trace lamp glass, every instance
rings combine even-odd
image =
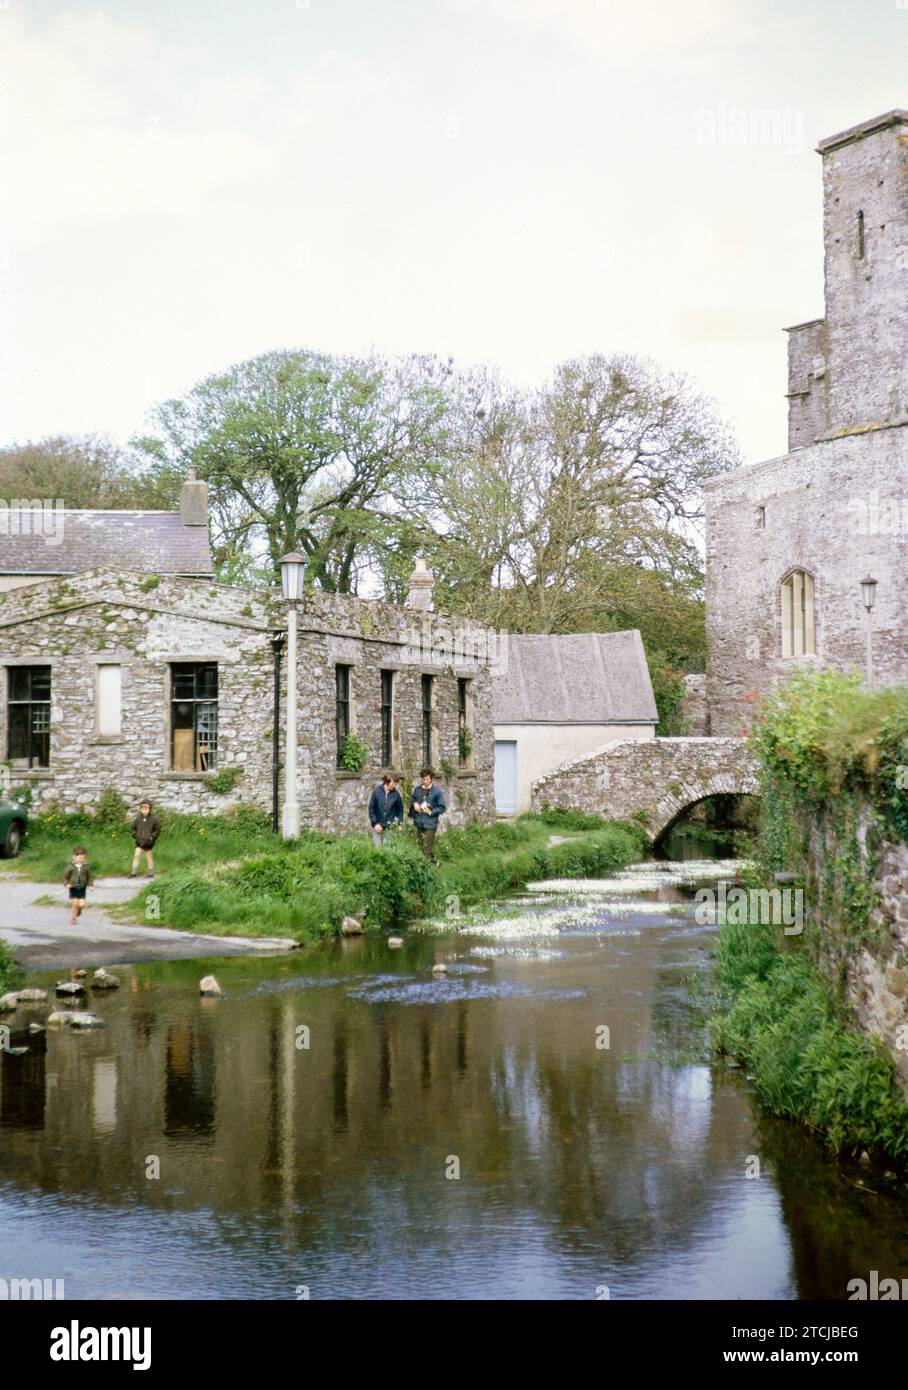
[[[298,602],[303,597],[303,580],[305,569],[305,560],[303,556],[297,553],[290,553],[282,558],[280,562],[284,598],[291,602]]]
[[[869,611],[874,607],[877,580],[868,578],[861,581],[861,586],[864,604],[865,608]]]

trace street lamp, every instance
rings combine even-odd
[[[280,817],[279,806],[280,744],[280,705],[281,657],[285,641],[285,634],[279,631],[274,633],[271,639],[271,644],[274,660],[273,722],[272,737],[272,771],[273,775],[272,796],[272,830],[274,834],[278,833]]]
[[[875,603],[877,579],[867,576],[860,582],[864,606],[867,616],[866,623],[867,633],[866,631],[867,653],[866,658],[867,684],[868,690],[872,691],[874,686],[873,650],[872,639],[872,623],[871,614]]]
[[[297,787],[298,764],[297,743],[297,605],[303,597],[303,585],[306,561],[304,556],[294,551],[281,558],[280,563],[284,598],[288,601],[287,664],[287,701],[285,783],[282,823],[283,839],[298,839],[300,832],[300,812]]]

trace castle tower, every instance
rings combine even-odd
[[[824,218],[825,318],[789,328],[789,448],[798,449],[822,439],[908,420],[908,237],[908,110],[894,110],[823,140],[817,148],[823,159]]]

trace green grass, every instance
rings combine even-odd
[[[785,952],[777,949],[772,926],[723,926],[717,942],[716,980],[725,1009],[712,1021],[715,1048],[747,1065],[758,1098],[771,1112],[802,1121],[821,1134],[835,1151],[866,1151],[904,1160],[908,1155],[908,1102],[896,1081],[893,1063],[883,1048],[853,1032],[830,992],[805,953],[795,948]]]
[[[419,851],[410,827],[390,834],[384,848],[375,850],[368,835],[324,835],[308,832],[291,845],[275,837],[264,814],[242,809],[232,816],[201,817],[162,813],[162,833],[155,852],[158,874],[130,903],[111,910],[117,915],[192,931],[225,934],[288,936],[304,942],[336,934],[345,915],[355,916],[369,928],[380,929],[418,918],[445,915],[448,921],[497,896],[523,888],[532,878],[605,875],[642,856],[646,838],[639,827],[583,817],[590,827],[549,848],[553,825],[568,827],[550,814],[522,817],[515,823],[476,825],[444,832],[435,843],[439,865],[431,865]],[[122,874],[129,870],[133,848],[128,828],[111,809],[102,817],[50,815],[32,820],[29,839],[14,869],[37,881],[60,880],[75,844],[84,844],[95,876]]]
[[[9,867],[13,872],[38,882],[61,881],[73,849],[78,843],[87,849],[89,863],[95,876],[123,875],[130,871],[134,847],[127,819],[112,823],[87,815],[50,813],[45,816],[30,816],[28,836],[19,857]],[[238,859],[258,848],[272,848],[275,841],[270,829],[270,819],[262,812],[240,806],[232,815],[201,817],[163,811],[158,814],[163,829],[155,851],[157,860],[169,870],[196,868],[230,859]]]
[[[344,915],[354,916],[370,928],[384,928],[414,919],[444,914],[450,919],[495,896],[523,888],[530,879],[553,876],[591,876],[609,873],[640,856],[644,842],[636,828],[613,824],[559,846],[545,847],[550,832],[542,822],[534,821],[519,825],[476,826],[443,834],[437,841],[439,865],[427,862],[408,831],[391,834],[384,848],[375,850],[366,836],[314,837],[289,847],[271,839],[268,852],[248,855],[238,863],[168,873],[143,889],[135,903],[140,911],[152,895],[159,905],[161,921],[178,929],[292,936],[304,941],[335,934]]]
[[[16,987],[23,977],[23,973],[14,960],[11,950],[4,940],[0,939],[0,995]]]

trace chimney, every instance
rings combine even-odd
[[[191,527],[208,527],[208,484],[203,480],[197,480],[195,468],[190,467],[187,472],[187,476],[181,488],[180,501],[180,518],[182,526]]]
[[[407,606],[411,609],[430,611],[432,607],[432,591],[434,584],[434,577],[427,568],[425,561],[422,557],[418,557],[415,562],[415,568],[409,579],[409,597]]]

